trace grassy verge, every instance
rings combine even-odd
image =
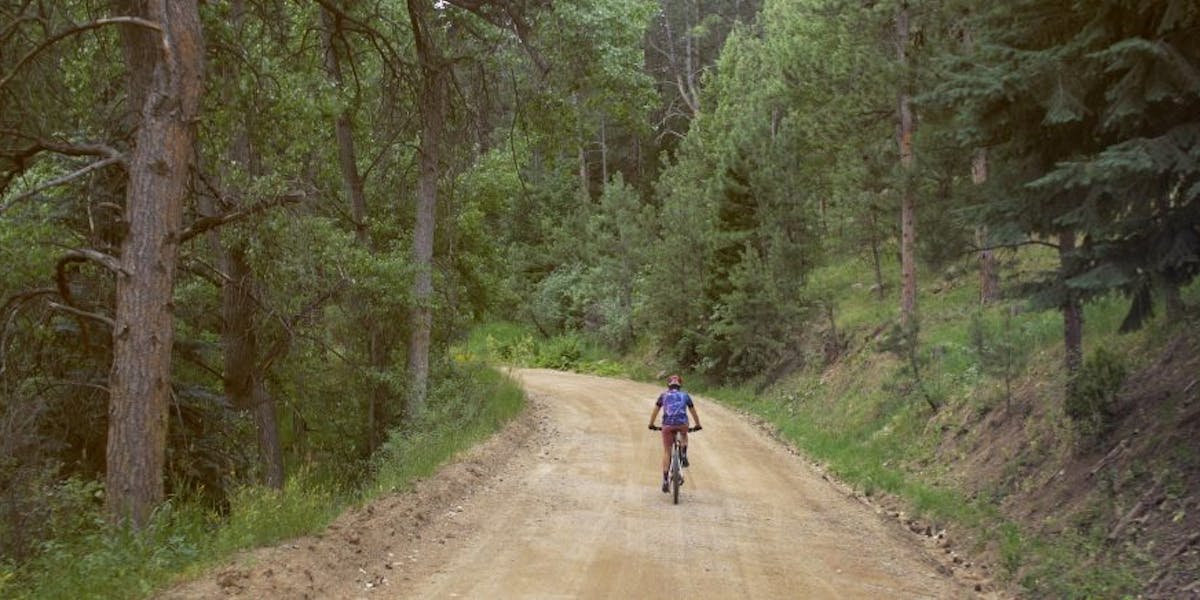
[[[94,498],[101,492],[98,483],[67,482],[59,501],[74,508],[70,522],[64,522],[62,534],[44,545],[36,557],[20,565],[0,563],[0,597],[18,599],[140,598],[148,596],[180,577],[211,567],[239,550],[275,544],[279,541],[320,531],[347,507],[408,486],[417,478],[428,476],[451,457],[498,430],[522,409],[525,397],[517,384],[496,371],[478,365],[462,364],[429,395],[430,412],[418,426],[394,435],[375,459],[375,477],[360,489],[348,490],[303,470],[292,474],[282,492],[253,486],[233,493],[227,512],[223,515],[185,498],[177,498],[161,506],[146,529],[137,533],[107,526]]]
[[[1008,407],[1012,388],[1022,389],[1042,403],[1034,416],[1013,413],[1005,418],[1024,420],[1023,427],[1052,429],[1050,452],[1070,452],[1083,433],[1063,414],[1062,321],[1058,312],[1025,312],[1019,304],[1002,302],[986,309],[978,308],[973,278],[923,280],[918,354],[921,376],[918,381],[903,358],[887,352],[875,333],[896,316],[891,303],[878,301],[858,278],[866,271],[855,265],[839,265],[817,273],[816,278],[837,294],[838,328],[851,334],[849,348],[834,366],[812,365],[757,394],[748,388],[717,388],[703,393],[767,420],[784,437],[865,495],[885,494],[902,499],[918,517],[969,532],[977,552],[986,552],[998,562],[995,573],[1038,597],[1118,597],[1138,591],[1131,565],[1105,552],[1103,541],[1085,530],[1038,536],[1032,528],[1004,517],[1001,497],[971,492],[956,481],[955,446],[946,444],[947,436],[982,422],[984,416]],[[1085,306],[1085,355],[1092,349],[1109,349],[1129,370],[1145,364],[1166,336],[1161,321],[1138,333],[1121,335],[1116,333],[1129,301],[1116,295]],[[1012,354],[1011,370],[996,370],[997,354],[986,352],[988,344]],[[940,406],[936,413],[929,408],[925,393]],[[1023,465],[1013,464],[1014,475]],[[1186,297],[1197,293],[1193,285]]]

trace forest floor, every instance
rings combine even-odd
[[[358,598],[643,597],[671,591],[674,596],[717,598],[1000,598],[1006,595],[988,581],[987,571],[945,551],[936,536],[910,530],[895,514],[851,493],[744,416],[700,398],[697,403],[704,430],[694,435],[679,506],[659,490],[660,437],[645,428],[658,387],[634,382],[542,370],[515,371],[531,397],[528,409],[492,439],[464,454],[410,491],[388,496],[344,514],[324,533],[245,553],[191,581],[179,584],[160,596],[166,598]]]

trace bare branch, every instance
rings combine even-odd
[[[350,283],[348,279],[342,279],[334,286],[311,300],[308,304],[301,308],[300,312],[288,318],[278,315],[276,317],[280,322],[286,334],[267,352],[258,371],[264,373],[270,370],[274,362],[283,357],[288,353],[292,339],[298,335],[294,332],[295,325],[323,306],[328,301],[339,295]]]
[[[449,4],[456,6],[474,14],[495,26],[512,31],[516,35],[521,46],[537,68],[539,75],[544,77],[551,71],[551,66],[532,43],[533,30],[522,11],[512,3],[505,0],[448,0]],[[504,15],[497,15],[488,8],[502,11]]]
[[[40,185],[16,196],[0,206],[0,216],[17,203],[21,201],[29,198],[47,189],[62,185],[89,173],[115,163],[123,163],[123,158],[118,156],[106,158],[102,160],[94,162],[84,167],[73,172]]]
[[[115,273],[121,273],[128,274],[121,266],[120,262],[117,258],[105,253],[95,250],[87,248],[70,250],[61,258],[56,265],[56,272],[60,273],[67,263],[91,261],[107,268]]]
[[[1037,245],[1048,247],[1056,250],[1061,249],[1060,245],[1054,243],[1036,239],[1029,239],[1020,241],[983,246],[977,247],[969,244],[967,252],[962,255],[965,256],[984,251],[989,251],[999,249],[1004,249],[1017,248],[1022,246]]]
[[[44,295],[53,295],[57,293],[57,290],[53,288],[40,288],[18,293],[8,298],[0,309],[0,315],[7,314],[11,308],[15,311],[15,306],[33,298]]]
[[[22,304],[36,297],[47,295],[55,295],[58,290],[51,288],[40,288],[15,294],[8,299],[0,309],[0,316],[8,315],[0,329],[0,375],[7,370],[6,351],[10,330]]]
[[[286,204],[297,203],[304,199],[305,195],[303,192],[295,191],[256,204],[245,209],[219,215],[202,217],[183,230],[179,235],[180,243],[185,242],[198,235],[223,225],[240,220],[274,207]]]
[[[162,32],[162,28],[158,23],[136,17],[119,16],[101,19],[64,30],[52,35],[19,59],[10,72],[0,80],[0,90],[7,86],[15,75],[24,65],[46,49],[65,38],[94,29],[115,24],[127,24],[139,26]]]
[[[46,303],[50,308],[71,314],[77,316],[97,321],[105,324],[112,330],[115,326],[114,320],[109,317],[96,313],[86,311],[73,307],[51,301]]]

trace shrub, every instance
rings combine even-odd
[[[1096,435],[1104,434],[1111,429],[1116,413],[1116,400],[1117,394],[1127,374],[1127,370],[1119,356],[1101,347],[1091,354],[1069,383],[1065,403],[1065,412],[1071,419],[1082,427],[1085,433]]]
[[[550,339],[541,345],[538,349],[537,366],[560,370],[574,370],[579,364],[584,355],[584,342],[578,335],[561,335]]]

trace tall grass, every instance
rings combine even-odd
[[[393,433],[375,459],[377,477],[366,491],[368,497],[405,489],[417,479],[428,476],[449,458],[484,439],[520,412],[524,404],[524,393],[517,383],[500,373],[490,369],[478,369],[471,377],[453,382],[435,389],[430,404],[436,407],[427,414],[423,424]],[[469,397],[469,408],[464,412],[464,402],[438,402],[442,398]]]

